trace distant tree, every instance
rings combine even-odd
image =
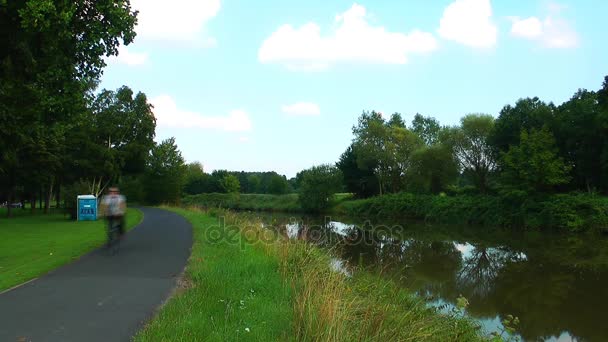
[[[496,167],[496,162],[492,147],[488,142],[488,138],[494,127],[494,119],[491,115],[483,114],[469,114],[461,119],[461,126],[446,130],[447,141],[453,149],[456,158],[464,172],[468,172],[472,177],[478,190],[483,193],[487,192],[488,184],[488,176]]]
[[[145,176],[145,189],[147,202],[152,204],[167,203],[175,203],[179,202],[185,179],[186,171],[186,166],[183,158],[175,143],[175,138],[169,138],[152,148],[148,161]]]
[[[353,127],[353,132],[355,136],[354,143],[354,150],[356,154],[358,166],[362,169],[366,169],[373,168],[374,174],[377,178],[379,183],[379,193],[382,194],[387,191],[397,192],[401,190],[402,184],[402,176],[406,173],[407,169],[410,165],[410,156],[413,151],[419,147],[422,143],[418,137],[408,129],[394,125],[387,124],[379,113],[375,112],[364,112],[360,117],[357,126]]]
[[[391,126],[395,127],[406,128],[406,126],[405,122],[402,117],[400,113],[393,113],[391,116],[391,117],[388,122],[388,125]]]
[[[268,193],[278,195],[285,194],[288,192],[289,185],[286,178],[277,174],[272,174],[274,175],[271,175],[268,188]]]
[[[545,126],[551,126],[554,121],[554,116],[555,106],[552,104],[547,104],[535,97],[533,98],[527,98],[518,100],[514,106],[508,105],[503,108],[495,121],[493,130],[489,137],[489,142],[495,150],[495,157],[499,157],[501,152],[507,152],[511,146],[519,143],[522,130],[530,131],[532,129],[541,129]]]
[[[220,184],[221,187],[224,193],[239,193],[240,191],[240,184],[238,178],[234,175],[230,174],[227,174],[221,179]]]
[[[363,198],[369,197],[378,194],[379,190],[378,181],[374,173],[374,167],[370,165],[362,165],[362,168],[357,162],[357,153],[354,151],[355,145],[351,144],[341,156],[336,165],[343,175],[344,180],[345,190],[349,192],[354,193],[356,197]]]
[[[320,212],[328,208],[332,197],[336,192],[340,191],[342,182],[342,176],[340,171],[336,167],[329,165],[319,165],[311,168],[302,172],[302,179],[299,191],[299,202],[304,210],[314,212]]]
[[[185,180],[183,192],[186,194],[192,195],[207,192],[209,186],[210,176],[204,172],[203,165],[199,162],[194,162],[186,165]]]
[[[435,118],[429,117],[424,117],[420,114],[416,114],[412,122],[412,131],[418,135],[424,142],[428,147],[438,142],[439,137],[439,133],[441,129],[439,122]]]
[[[558,107],[556,111],[556,118],[553,131],[560,151],[567,164],[572,165],[571,175],[573,176],[571,187],[575,189],[590,191],[601,189],[608,192],[608,112],[602,111],[599,99],[599,93],[583,90],[578,90],[571,99]]]
[[[504,182],[511,187],[528,191],[545,192],[552,190],[554,186],[565,183],[569,180],[568,173],[570,169],[558,155],[558,150],[555,143],[555,140],[548,129],[537,130],[533,129],[529,133],[525,131],[521,131],[520,143],[517,145],[512,145],[509,151],[503,154],[501,161],[503,173]]]
[[[458,163],[454,158],[451,150],[448,146],[440,144],[435,144],[431,146],[425,146],[413,152],[412,157],[412,167],[408,174],[412,184],[410,188],[423,192],[438,193],[446,189],[447,186],[455,182],[458,176]]]
[[[261,188],[261,179],[259,175],[255,174],[250,174],[247,178],[249,186],[248,192],[251,193],[262,193]]]

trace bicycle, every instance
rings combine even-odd
[[[106,247],[110,254],[110,255],[114,255],[118,253],[121,236],[120,231],[120,225],[121,223],[119,219],[113,218],[109,220],[108,227],[108,239]]]

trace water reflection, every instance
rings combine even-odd
[[[518,316],[521,322],[517,329],[518,336],[527,341],[608,341],[608,328],[605,328],[604,314],[608,301],[608,242],[606,237],[568,237],[535,233],[525,234],[506,231],[484,231],[460,227],[392,226],[379,229],[368,222],[358,225],[328,218],[282,218],[274,215],[273,222],[283,222],[273,227],[289,238],[306,240],[336,251],[340,258],[333,261],[334,268],[346,272],[353,266],[376,270],[422,296],[435,298],[436,303],[454,305],[457,297],[463,294],[469,301],[468,314],[478,319],[483,327],[490,331],[501,329],[500,321],[509,314]]]

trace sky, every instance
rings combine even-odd
[[[514,103],[520,98],[537,96],[546,102],[563,103],[579,88],[598,90],[608,72],[608,20],[608,0],[365,0],[358,1],[328,0],[131,0],[132,7],[139,11],[136,39],[131,45],[120,47],[118,56],[109,58],[100,87],[114,90],[124,85],[145,93],[152,104],[157,121],[156,141],[174,136],[186,162],[202,162],[206,173],[218,169],[254,171],[276,171],[289,177],[314,165],[336,162],[352,140],[352,128],[363,111],[377,110],[387,116],[400,112],[408,124],[416,113],[434,117],[446,125],[457,125],[461,117],[470,113],[486,113],[496,116],[505,105]]]

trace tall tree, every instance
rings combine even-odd
[[[429,117],[425,117],[417,113],[414,117],[412,124],[412,131],[418,135],[424,142],[428,147],[438,142],[439,137],[439,133],[441,129],[439,122],[435,118]]]
[[[571,99],[558,107],[556,111],[556,122],[554,126],[554,131],[561,154],[568,164],[572,166],[573,188],[590,191],[601,188],[608,184],[608,177],[603,164],[607,162],[605,153],[608,152],[608,117],[602,113],[597,93],[585,90],[578,90]],[[608,187],[603,189],[608,190]]]
[[[519,99],[514,106],[508,105],[501,110],[499,116],[495,121],[494,128],[489,138],[491,145],[495,148],[496,156],[500,156],[500,152],[507,152],[511,145],[518,145],[522,130],[541,129],[545,126],[552,126],[554,121],[554,116],[555,106],[552,104],[546,104],[537,97],[532,98]]]
[[[488,138],[494,127],[494,119],[491,115],[483,114],[469,114],[462,118],[460,126],[451,129],[448,134],[450,143],[457,159],[463,171],[469,173],[473,178],[477,188],[480,192],[485,193],[488,187],[488,176],[496,168],[496,162],[492,147],[488,142]]]
[[[354,150],[356,146],[352,143],[341,156],[336,165],[343,175],[346,191],[354,193],[356,197],[365,198],[378,194],[379,190],[379,186],[378,181],[374,173],[374,166],[368,167],[368,165],[364,165],[360,166],[357,162],[357,154]]]
[[[544,192],[551,191],[554,186],[565,183],[569,180],[568,174],[570,167],[565,165],[564,161],[558,156],[558,150],[555,143],[555,140],[548,129],[537,130],[533,129],[530,132],[522,131],[519,145],[512,145],[508,152],[503,154],[501,161],[504,181],[508,186],[528,191]]]
[[[183,158],[175,143],[175,138],[170,138],[163,141],[152,149],[149,156],[145,176],[146,201],[152,204],[167,203],[177,203],[180,199],[186,173],[186,166]]]
[[[335,166],[329,165],[319,165],[311,168],[302,172],[302,179],[299,191],[299,201],[301,205],[305,210],[313,212],[320,212],[328,208],[333,195],[340,190],[342,182],[342,176],[339,170]]]

